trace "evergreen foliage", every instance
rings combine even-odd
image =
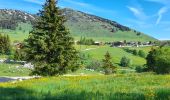
[[[44,6],[43,5],[43,9],[38,15],[40,16],[37,22],[33,28],[33,29],[32,33],[31,31],[29,37],[26,41],[26,49],[27,61],[29,61],[33,63],[35,67],[32,73],[32,74],[36,74],[46,76],[51,76],[61,74],[63,74],[69,71],[74,71],[78,68],[77,63],[78,58],[78,54],[74,47],[73,48],[74,41],[69,32],[65,27],[64,25],[65,19],[62,13],[56,5],[56,1],[54,0],[46,0],[46,2]]]
[[[103,59],[103,63],[104,73],[107,75],[112,73],[115,72],[116,69],[113,65],[112,61],[111,60],[112,58],[109,52],[108,51],[105,55],[105,59]]]
[[[11,51],[11,48],[10,39],[8,35],[1,35],[0,33],[0,54],[5,54],[9,55]]]

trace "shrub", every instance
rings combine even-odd
[[[125,56],[123,57],[122,58],[120,62],[120,65],[123,67],[130,67],[131,63],[131,60]]]
[[[132,54],[137,55],[138,55],[138,51],[137,50],[133,50],[132,53]]]
[[[143,50],[139,50],[138,55],[143,58],[146,58],[146,55],[144,51]]]
[[[146,65],[142,65],[144,66],[136,66],[135,70],[137,71],[135,72],[142,73],[140,72],[145,72],[146,70]]]
[[[102,71],[103,70],[101,61],[95,60],[94,60],[90,62],[91,63],[87,65],[86,68],[88,69],[92,69],[98,71]]]

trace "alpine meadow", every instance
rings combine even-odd
[[[98,0],[32,0],[8,0],[2,1],[0,0],[0,100],[170,100],[170,40],[169,21],[170,16],[169,11],[170,2],[167,0],[116,0],[112,1]],[[147,9],[151,7],[153,9]]]

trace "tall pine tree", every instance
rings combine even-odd
[[[64,25],[65,19],[62,13],[56,5],[58,3],[54,0],[46,0],[46,2],[44,6],[43,5],[43,10],[38,14],[39,16],[39,20],[38,18],[37,22],[33,28],[33,29],[32,33],[31,31],[29,37],[26,41],[26,51],[27,61],[29,61],[33,63],[35,67],[34,66],[33,74],[41,75],[46,76],[51,76],[59,74],[63,74],[67,72],[68,71],[72,71],[76,70],[78,66],[77,65],[78,54],[73,45],[74,41],[69,32],[65,27]]]

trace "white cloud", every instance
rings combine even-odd
[[[160,22],[162,18],[164,13],[168,12],[168,9],[170,9],[166,7],[162,7],[158,12],[158,18],[156,22],[156,24],[157,26]]]
[[[146,15],[141,8],[134,7],[128,6],[126,7],[140,20],[146,20],[148,16],[146,16]]]
[[[25,1],[34,3],[42,5],[44,2],[44,0],[23,0]]]
[[[165,7],[160,8],[157,13],[158,19],[157,17],[156,24],[157,25],[158,25],[162,19],[163,15],[163,14],[167,13],[170,8],[169,6],[170,4],[170,0],[146,0],[144,1],[155,2],[161,4],[165,5],[163,6]]]

